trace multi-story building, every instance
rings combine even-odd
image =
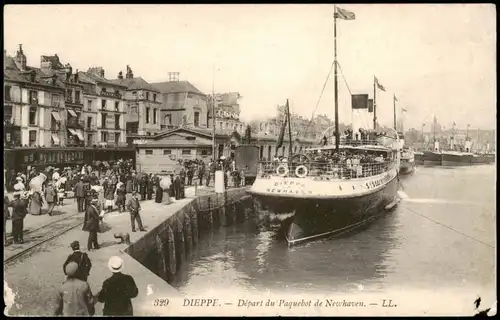
[[[63,132],[63,139],[60,144],[70,147],[80,147],[85,145],[84,132],[84,121],[82,120],[83,102],[83,85],[79,82],[78,73],[78,69],[74,74],[70,64],[62,64],[57,54],[53,56],[41,56],[40,68],[44,74],[55,75],[65,88],[64,100],[60,97],[53,95],[53,101],[52,102],[54,106],[64,103],[65,107],[65,111],[61,116],[61,120],[52,119],[51,128],[52,132]]]
[[[27,59],[20,44],[15,57],[8,56],[4,53],[4,144],[8,147],[49,147],[55,145],[60,145],[61,140],[64,141],[64,135],[62,131],[52,131],[53,122],[60,122],[65,109],[63,98],[64,94],[64,86],[58,79],[56,75],[47,75],[40,69],[27,66]]]
[[[240,134],[244,134],[247,125],[240,120],[240,107],[238,101],[241,97],[239,93],[234,92],[230,93],[215,94],[215,124],[216,130],[223,132],[232,132],[236,131]],[[214,119],[212,119],[212,97],[208,97],[208,127],[212,128]]]
[[[207,128],[208,117],[207,102],[206,95],[199,90],[188,81],[179,81],[179,73],[169,73],[169,81],[156,83],[152,83],[153,87],[162,94],[162,100],[160,114],[160,125],[161,129],[167,129],[180,126],[192,128]]]
[[[96,119],[97,137],[92,139],[98,146],[118,146],[126,144],[126,113],[124,109],[124,95],[127,87],[113,82],[105,78],[105,70],[101,67],[92,67],[86,72],[79,72],[78,75],[80,81],[84,82],[84,100],[86,100],[86,113],[87,121],[85,125],[92,128],[94,118]],[[88,115],[96,109],[96,116]]]
[[[150,84],[145,81],[142,77],[135,77],[131,69],[127,64],[127,71],[124,79],[121,71],[119,71],[118,78],[111,81],[127,88],[124,95],[126,116],[126,129],[127,135],[150,135],[161,131],[160,116],[160,112],[163,95]]]

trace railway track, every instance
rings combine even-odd
[[[84,217],[81,213],[76,213],[71,215],[49,223],[45,225],[24,233],[25,240],[24,244],[20,244],[21,248],[4,247],[4,265],[7,266],[12,264],[27,254],[46,243],[82,225]],[[26,235],[28,236],[26,240]]]

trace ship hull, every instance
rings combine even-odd
[[[472,161],[472,165],[490,164],[494,162],[494,157],[490,155],[481,155],[477,156],[473,156]]]
[[[423,158],[424,162],[423,160],[425,166],[441,166],[442,164],[442,158],[441,153],[437,152],[428,151],[424,151]]]
[[[415,159],[415,163],[418,165],[423,165],[424,163],[424,157],[423,153],[415,153],[414,155]]]
[[[409,174],[413,172],[415,167],[415,161],[414,157],[409,157],[411,158],[402,158],[400,164],[400,168],[399,173],[402,174]]]
[[[470,166],[472,163],[473,159],[473,155],[469,154],[455,154],[443,153],[442,156],[442,165],[445,166]]]
[[[369,223],[384,214],[388,206],[391,207],[396,204],[398,185],[398,178],[394,176],[385,185],[372,193],[346,198],[324,199],[286,198],[262,195],[256,195],[255,197],[261,209],[277,214],[295,213],[292,217],[285,220],[282,227],[285,229],[285,237],[289,245],[294,245],[315,239],[348,231]]]

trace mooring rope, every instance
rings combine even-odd
[[[431,221],[439,225],[457,233],[463,236],[482,244],[491,248],[495,249],[495,247],[485,242],[468,235],[462,232],[442,223],[435,220],[431,218],[417,212],[416,211],[406,207],[402,207],[405,209],[413,213]]]

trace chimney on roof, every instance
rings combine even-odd
[[[178,82],[179,80],[179,72],[168,72],[169,82]]]
[[[103,78],[105,77],[105,72],[103,68],[100,68],[99,73],[100,77]]]
[[[121,80],[123,79],[123,74],[121,70],[118,74],[118,77],[117,78]]]
[[[14,60],[18,68],[22,71],[26,71],[27,60],[26,56],[25,56],[22,48],[22,44],[19,44],[19,48],[17,52],[16,51],[16,56]]]
[[[79,81],[78,69],[76,69],[74,76],[74,82],[76,83],[80,82]]]
[[[36,76],[36,72],[33,70],[31,70],[29,77],[30,75],[30,82],[35,82]]]
[[[133,79],[134,76],[132,70],[128,64],[126,67],[127,68],[126,79]]]

